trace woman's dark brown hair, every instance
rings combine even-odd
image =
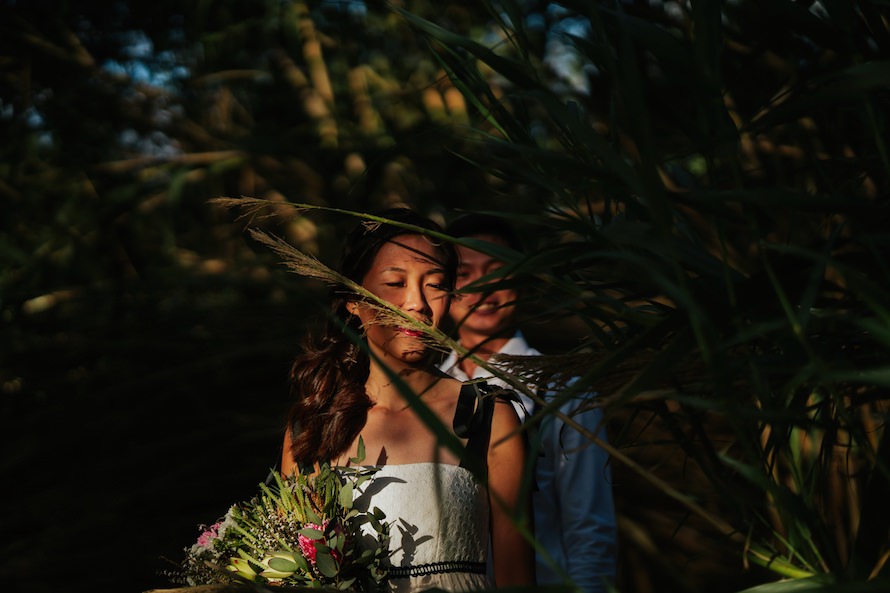
[[[307,336],[302,352],[293,362],[290,374],[291,394],[295,401],[288,416],[288,425],[292,438],[291,456],[299,466],[335,459],[354,442],[365,423],[371,402],[365,391],[365,383],[369,374],[370,362],[362,336],[360,320],[346,310],[346,304],[357,297],[341,288],[331,291],[332,315],[321,335]],[[347,237],[340,267],[340,274],[361,285],[381,247],[395,237],[418,233],[394,225],[369,221],[358,224]],[[443,232],[439,225],[409,209],[397,208],[375,213],[380,217],[432,231]],[[449,289],[453,289],[456,271],[456,254],[452,243],[442,242],[439,249]]]

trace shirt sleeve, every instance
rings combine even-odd
[[[554,481],[559,498],[558,505],[564,549],[566,553],[567,573],[578,587],[585,592],[598,593],[607,591],[606,581],[614,582],[616,569],[617,535],[611,476],[607,452],[575,429],[556,418],[552,437],[558,441],[552,444],[560,456],[556,461]],[[604,441],[607,437],[601,410],[593,408],[577,414],[572,413],[577,404],[576,400],[562,406],[563,413]]]

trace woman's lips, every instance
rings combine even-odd
[[[423,336],[424,332],[417,330],[406,328],[399,328],[398,331],[412,337],[418,338]]]

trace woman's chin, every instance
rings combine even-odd
[[[428,357],[429,351],[426,347],[418,349],[403,351],[400,357],[400,360],[405,363],[414,365],[424,363]]]

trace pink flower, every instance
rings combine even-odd
[[[206,530],[198,537],[197,544],[202,547],[208,547],[212,544],[212,540],[216,539],[218,535],[218,531],[220,527],[221,523],[217,522]]]
[[[324,538],[313,539],[302,534],[298,534],[298,543],[303,556],[313,564],[315,564],[317,551],[315,545],[316,542],[328,543]],[[315,529],[323,533],[327,528],[329,524],[329,519],[324,519],[322,527],[313,523],[309,523],[304,527]],[[337,549],[331,549],[331,555],[334,560],[339,563],[342,555]],[[340,534],[343,530],[340,525],[335,525],[334,532]]]
[[[304,557],[314,565],[316,562],[316,555],[317,551],[314,545],[316,541],[323,541],[323,538],[317,539],[313,539],[302,534],[298,534],[298,543]],[[324,520],[322,527],[313,523],[309,523],[304,527],[315,529],[324,532],[328,524],[328,520]]]

